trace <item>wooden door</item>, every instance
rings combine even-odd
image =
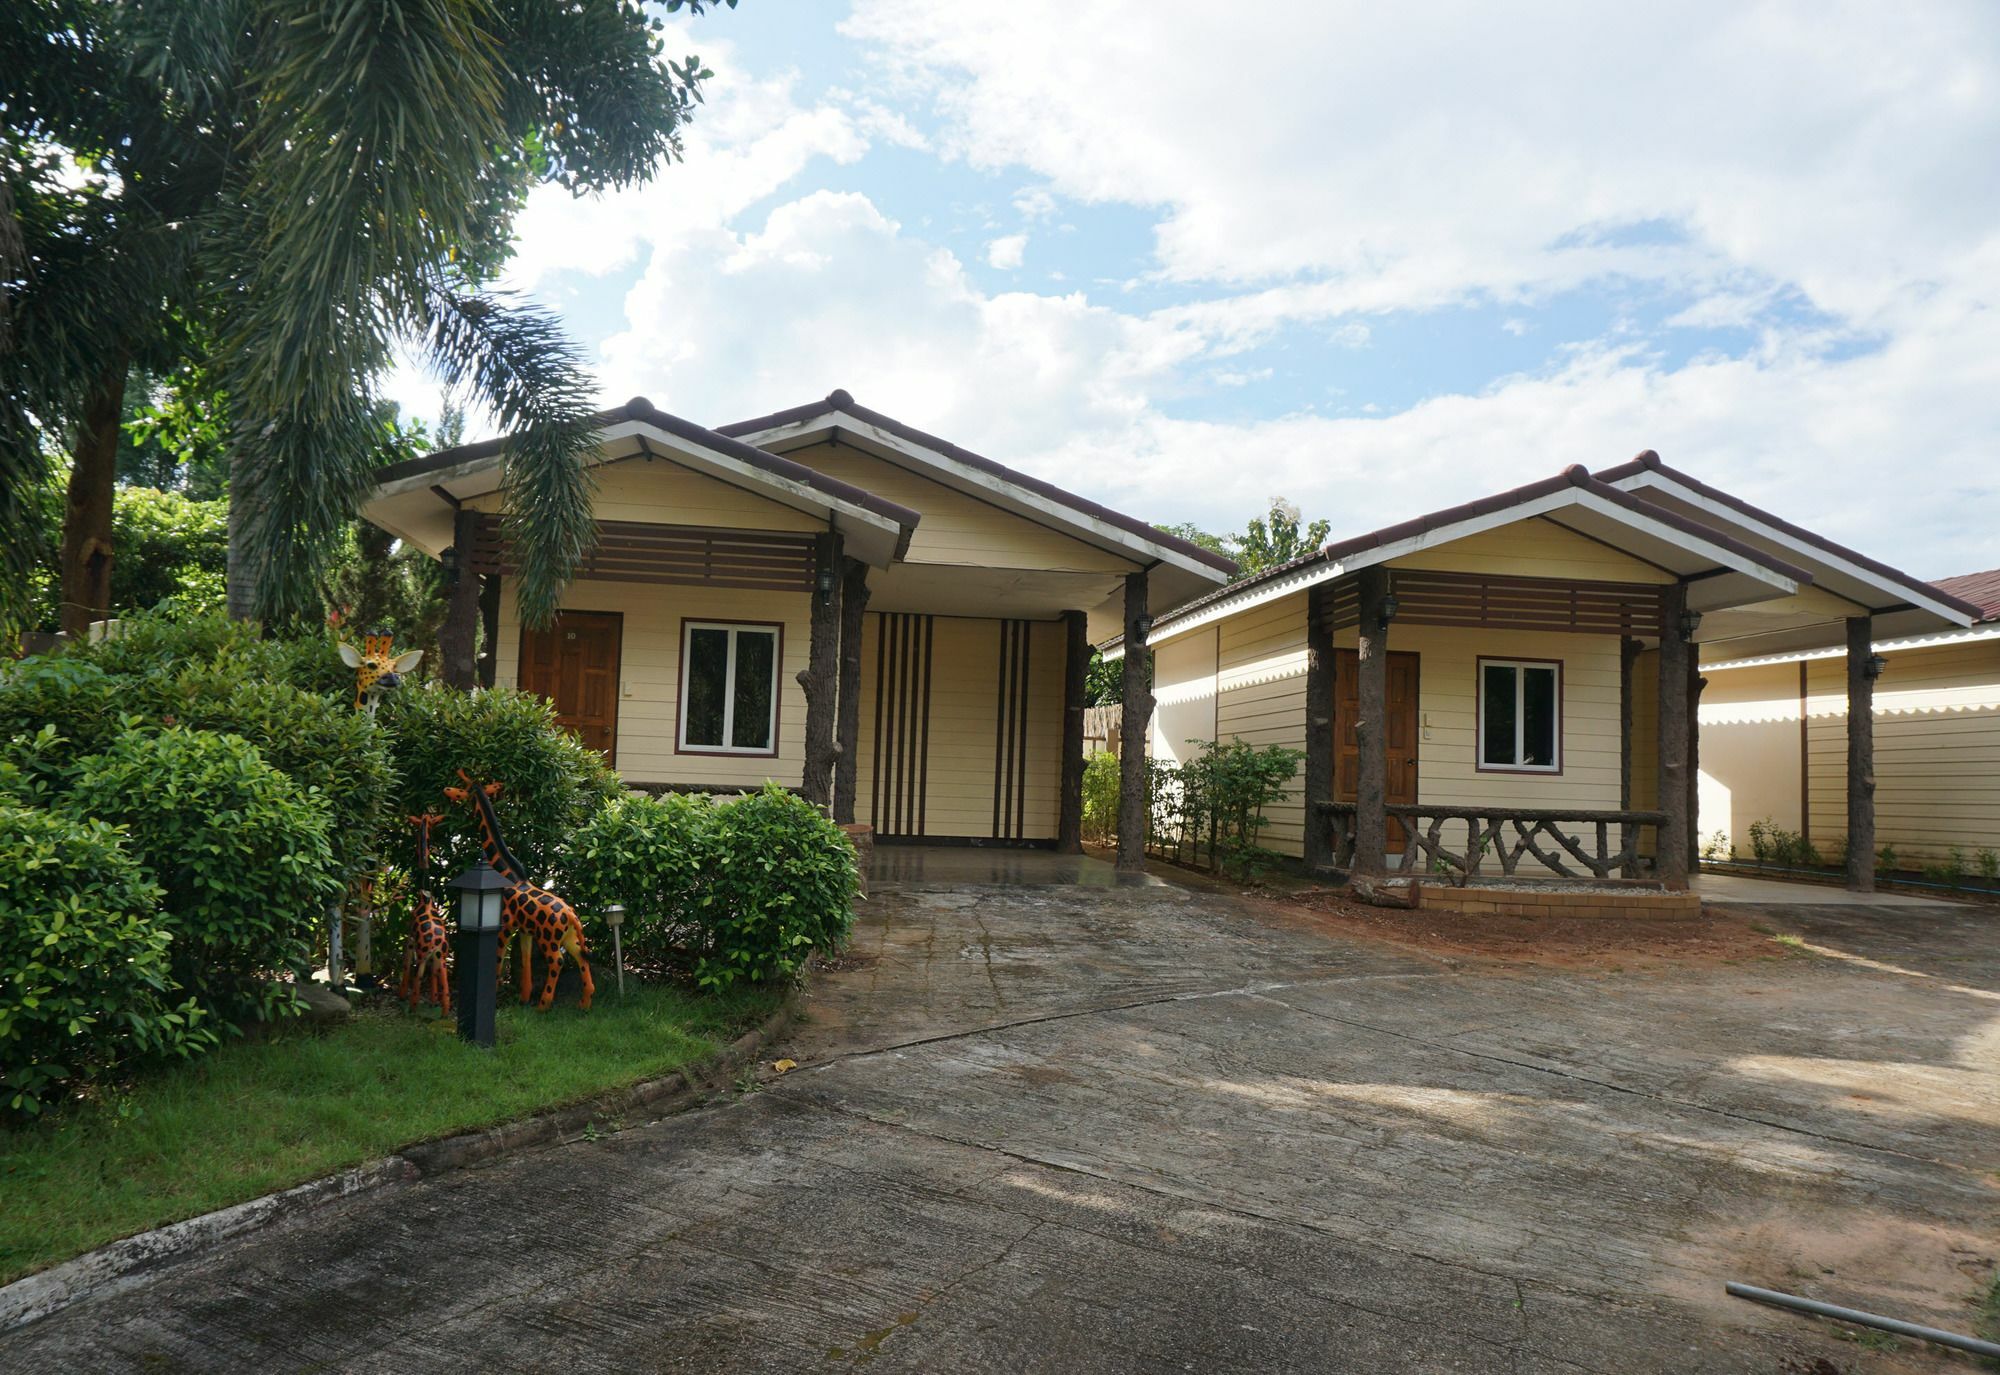
[[[1391,652],[1387,662],[1387,697],[1385,802],[1413,805],[1418,801],[1419,740],[1418,709],[1420,656],[1413,652]],[[1354,649],[1335,650],[1336,800],[1354,802],[1358,793],[1358,655]],[[1400,851],[1405,841],[1402,826],[1391,818],[1386,833],[1391,848]]]
[[[546,631],[523,630],[519,686],[549,699],[554,705],[559,724],[577,734],[583,743],[615,763],[618,691],[623,617],[616,613],[564,611]]]

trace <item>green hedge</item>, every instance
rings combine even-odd
[[[139,1055],[190,1054],[215,1042],[193,999],[177,999],[169,968],[169,933],[152,919],[160,890],[126,850],[117,831],[100,821],[78,820],[45,810],[0,801],[0,1108],[11,1114],[36,1115],[60,1093],[65,1084]]]
[[[282,1013],[293,1007],[293,994],[267,978],[273,971],[304,971],[319,915],[342,892],[328,840],[327,806],[264,761],[254,746],[239,737],[175,727],[157,732],[131,731],[119,736],[104,753],[83,759],[63,807],[75,816],[116,821],[128,829],[128,847],[163,890],[159,924],[172,936],[171,967],[177,983],[230,1022]]]
[[[704,797],[621,798],[604,806],[574,838],[574,886],[565,894],[587,917],[598,918],[612,901],[627,906],[626,949],[635,962],[685,966],[702,986],[720,990],[741,982],[761,982],[792,977],[814,950],[836,949],[849,935],[856,884],[853,849],[842,832],[820,810],[774,784],[761,791],[715,803]]]

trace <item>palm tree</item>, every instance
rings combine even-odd
[[[129,368],[167,371],[198,345],[230,416],[231,611],[281,620],[309,613],[320,577],[368,485],[376,451],[375,390],[398,344],[417,344],[444,379],[521,437],[509,452],[510,534],[521,550],[523,614],[545,620],[592,534],[588,477],[576,458],[589,439],[590,382],[553,316],[489,288],[508,251],[509,226],[530,185],[552,181],[577,193],[636,182],[680,155],[680,133],[709,74],[697,59],[663,61],[660,25],[638,0],[13,0],[0,19],[0,534],[16,585],[33,561],[32,500],[58,452],[72,455],[62,559],[65,628],[78,629],[108,601],[111,497],[121,404]],[[667,9],[701,13],[704,0],[669,0]]]

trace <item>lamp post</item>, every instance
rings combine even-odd
[[[622,935],[622,929],[625,919],[625,907],[621,904],[611,904],[606,910],[605,917],[613,935],[617,988],[621,1001],[623,993]]]
[[[447,885],[458,893],[455,947],[458,975],[458,1019],[461,1038],[484,1049],[494,1046],[498,945],[503,897],[510,885],[508,879],[490,866],[483,857]]]

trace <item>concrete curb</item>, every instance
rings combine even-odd
[[[120,1240],[0,1288],[0,1333],[5,1333],[88,1299],[134,1288],[158,1271],[223,1241],[252,1230],[289,1223],[327,1205],[365,1192],[475,1165],[521,1149],[577,1138],[594,1122],[644,1109],[654,1118],[673,1115],[697,1104],[792,1026],[804,989],[795,985],[777,1011],[710,1060],[561,1109],[440,1140],[415,1144],[396,1154],[339,1173]]]

